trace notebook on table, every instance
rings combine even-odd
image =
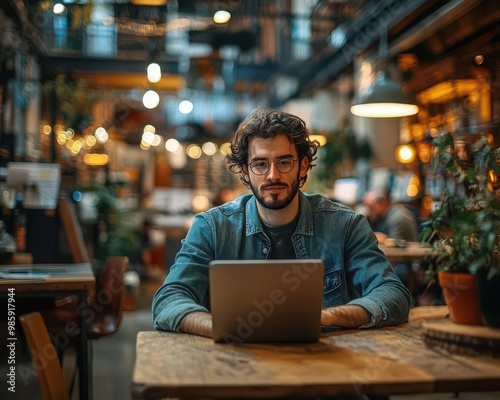
[[[324,266],[322,260],[234,260],[214,261],[209,264],[210,296],[213,324],[213,339],[217,342],[237,343],[248,342],[313,342],[319,340],[323,285],[324,279]]]

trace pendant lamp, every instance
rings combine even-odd
[[[161,6],[166,4],[167,2],[167,0],[131,0],[131,3],[135,5],[142,6]]]
[[[352,114],[363,117],[380,118],[390,118],[408,116],[416,114],[419,109],[402,91],[398,84],[393,80],[387,77],[384,70],[378,71],[376,81],[368,90],[366,96],[363,97],[359,103],[355,103],[351,108]]]
[[[375,83],[370,87],[365,95],[359,102],[355,102],[351,109],[352,114],[362,117],[379,118],[393,118],[414,115],[419,111],[418,106],[413,102],[409,98],[395,81],[386,76],[385,70],[382,68],[377,73]],[[385,61],[387,50],[387,31],[386,27],[381,26],[381,34],[379,55],[381,59]]]

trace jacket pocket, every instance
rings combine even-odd
[[[326,308],[346,304],[346,300],[343,294],[342,280],[342,276],[341,271],[337,270],[331,270],[326,272],[324,277],[323,296],[322,308]]]

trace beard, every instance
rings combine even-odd
[[[296,179],[292,182],[290,186],[284,183],[279,183],[267,184],[263,185],[259,188],[254,187],[254,185],[250,182],[250,187],[254,195],[259,203],[265,208],[275,210],[279,210],[283,209],[289,205],[295,197],[298,191],[299,187],[299,178],[300,170]],[[288,188],[285,198],[279,199],[280,194],[267,194],[268,198],[265,198],[263,192],[266,186],[282,186]]]

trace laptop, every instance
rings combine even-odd
[[[230,343],[257,342],[313,342],[319,340],[324,274],[324,266],[321,260],[309,259],[311,260],[235,260],[213,261],[209,266],[210,296],[214,341]]]

